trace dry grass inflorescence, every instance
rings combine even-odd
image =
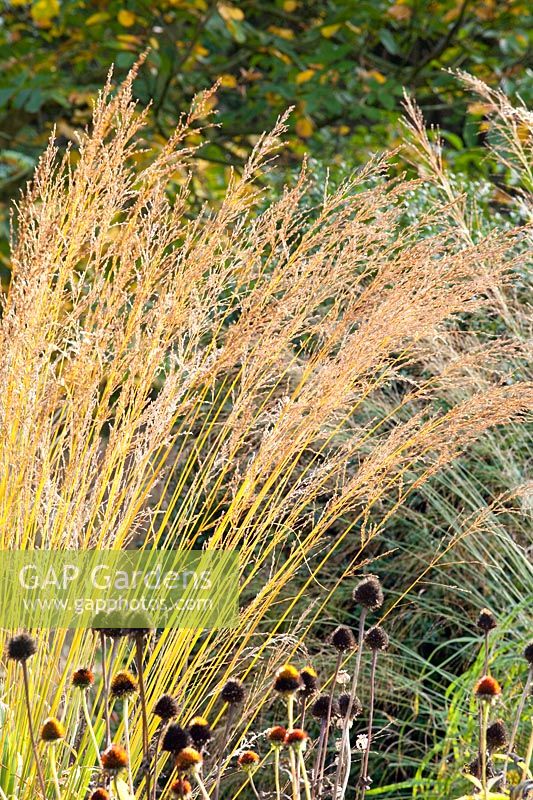
[[[304,201],[312,178],[304,164],[300,177],[266,207],[259,177],[270,170],[284,133],[284,119],[260,139],[242,175],[232,175],[220,206],[191,215],[187,179],[172,203],[166,194],[169,182],[194,170],[195,141],[207,114],[209,93],[199,96],[162,152],[148,164],[142,132],[146,114],[131,99],[137,66],[117,91],[108,82],[95,107],[92,128],[61,162],[52,140],[16,210],[11,283],[1,311],[1,548],[124,548],[128,545],[240,550],[242,607],[237,627],[229,632],[164,629],[151,636],[115,637],[78,631],[36,631],[36,653],[22,663],[35,723],[49,719],[49,735],[77,730],[73,743],[59,736],[43,745],[29,735],[27,705],[21,702],[16,659],[7,661],[4,679],[0,787],[7,797],[32,798],[44,783],[66,800],[93,792],[95,771],[102,769],[113,779],[96,797],[105,798],[119,770],[127,769],[122,793],[160,791],[150,776],[151,747],[161,731],[161,719],[149,712],[164,693],[178,700],[183,720],[199,714],[215,723],[221,689],[237,673],[248,691],[231,728],[234,745],[246,741],[267,701],[272,672],[301,653],[306,636],[338,584],[368,564],[371,546],[405,500],[492,427],[519,421],[531,406],[533,385],[486,366],[487,346],[440,347],[446,324],[500,299],[527,242],[528,229],[494,231],[469,239],[456,218],[457,198],[448,197],[407,225],[402,211],[417,183],[387,176],[389,156],[377,157],[333,192],[325,185],[321,205],[309,210]],[[83,692],[73,703],[69,683],[73,670],[102,662],[105,679],[97,683],[93,720]],[[123,694],[122,714],[110,719],[113,668],[118,664],[138,681],[139,701]],[[347,546],[351,557],[302,618],[296,611],[309,590],[316,590],[333,556]],[[457,543],[482,526],[483,515],[471,521],[419,573],[407,576],[404,595],[440,563]],[[306,784],[305,739],[290,743],[293,792]],[[394,407],[379,401],[381,391],[406,370],[416,377]],[[343,731],[336,784],[342,791],[352,753]],[[192,761],[174,787],[178,798],[189,793],[187,771],[202,775]],[[491,342],[491,364],[507,357],[510,344]],[[241,758],[253,793],[255,758]],[[386,514],[373,518],[373,509],[392,498]],[[424,369],[430,358],[438,359],[438,371]],[[363,413],[366,403],[376,400],[374,414]],[[326,786],[321,763],[315,780]],[[340,534],[329,534],[343,520]]]

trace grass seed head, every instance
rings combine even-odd
[[[40,734],[40,738],[43,742],[52,743],[64,738],[65,734],[65,729],[62,723],[55,717],[51,717],[46,719],[41,728]]]
[[[170,695],[164,694],[159,699],[155,705],[153,711],[154,714],[164,720],[169,720],[177,717],[179,710],[179,705],[176,699]]]
[[[24,662],[36,653],[37,649],[37,643],[35,639],[27,633],[22,633],[9,638],[7,645],[7,655],[9,659],[20,662]]]
[[[358,604],[369,610],[374,611],[380,608],[384,602],[383,591],[379,579],[373,575],[368,575],[361,579],[354,589],[352,595],[354,601]]]

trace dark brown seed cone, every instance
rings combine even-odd
[[[94,674],[90,669],[86,668],[81,668],[73,672],[71,682],[74,687],[82,689],[85,689],[91,686],[94,682]]]
[[[464,771],[480,780],[482,771],[481,764],[481,760],[479,756],[478,756],[464,767]],[[486,768],[486,775],[489,779],[495,776],[495,770],[493,762],[489,759],[487,759]]]
[[[368,648],[374,651],[385,650],[389,647],[389,637],[383,628],[379,626],[374,626],[368,630],[365,636],[365,643]]]
[[[188,733],[194,745],[200,749],[210,741],[212,737],[211,727],[206,719],[198,716],[192,719],[188,726]]]
[[[313,697],[318,691],[319,686],[317,673],[315,671],[312,667],[305,667],[301,670],[300,675],[302,685],[299,691],[300,696],[306,699]]]
[[[101,755],[102,766],[106,770],[113,772],[126,768],[128,765],[128,756],[126,750],[121,745],[113,744],[105,750]]]
[[[328,694],[321,694],[315,701],[311,707],[311,715],[317,719],[324,720],[327,720],[330,698]],[[331,714],[332,718],[339,717],[340,715],[340,711],[338,703],[335,698],[332,705]]]
[[[334,630],[331,636],[331,642],[333,646],[338,652],[343,653],[352,650],[356,647],[356,640],[350,628],[341,624]]]
[[[289,664],[284,664],[276,673],[273,686],[274,691],[285,695],[295,693],[300,688],[301,684],[299,671],[293,666]]]
[[[178,716],[179,710],[179,705],[176,699],[170,695],[166,694],[161,696],[155,705],[153,711],[154,714],[164,720],[169,720]]]
[[[342,693],[339,698],[339,703],[340,713],[343,718],[345,718],[350,704],[350,693]],[[350,714],[350,719],[353,719],[360,715],[362,711],[362,706],[361,702],[357,696],[353,699],[353,702]]]
[[[110,695],[115,698],[120,698],[131,695],[137,691],[137,680],[130,672],[126,671],[119,672],[112,678],[110,686]]]
[[[229,679],[222,688],[221,693],[221,699],[230,705],[235,705],[240,704],[244,701],[245,695],[245,689],[243,683],[236,679]]]
[[[504,749],[507,745],[508,741],[508,732],[504,722],[500,718],[487,727],[486,737],[487,747],[491,752]]]
[[[9,638],[7,645],[7,655],[9,659],[19,662],[25,661],[35,654],[37,650],[37,642],[33,637],[26,633],[22,633]]]
[[[189,735],[182,727],[177,724],[170,724],[165,732],[162,743],[162,750],[175,754],[186,748],[189,744]]]
[[[526,646],[523,653],[524,658],[528,661],[530,665],[533,665],[533,640],[526,645]]]
[[[91,794],[89,800],[111,800],[111,796],[107,789],[103,787],[97,787]]]
[[[356,586],[353,592],[352,596],[355,602],[369,610],[378,610],[382,605],[384,600],[382,587],[378,578],[372,574],[364,577]]]
[[[483,608],[480,612],[476,623],[478,628],[485,633],[487,633],[497,627],[497,622],[495,617],[493,613],[487,608]]]

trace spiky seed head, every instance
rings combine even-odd
[[[491,676],[483,676],[476,684],[474,688],[474,693],[480,700],[494,702],[501,694],[501,687],[497,680]]]
[[[497,622],[495,617],[493,613],[487,608],[483,608],[480,612],[476,623],[478,628],[485,633],[487,633],[497,627]]]
[[[285,742],[288,746],[294,747],[297,749],[303,747],[308,738],[308,734],[302,729],[293,729],[287,731]]]
[[[197,770],[202,763],[202,756],[194,747],[187,746],[175,755],[175,766],[178,771],[188,774]]]
[[[295,693],[299,688],[301,684],[299,672],[293,665],[285,664],[277,670],[275,677],[273,688],[277,692],[284,695],[289,695]]]
[[[328,694],[322,694],[316,699],[311,708],[311,713],[314,718],[321,720],[326,720],[328,716],[328,713],[330,698]],[[336,717],[340,716],[340,711],[337,700],[333,699],[331,710],[331,716]]]
[[[281,747],[285,743],[285,739],[287,732],[286,728],[282,726],[275,726],[268,730],[267,736],[269,740],[274,747]]]
[[[373,651],[383,651],[387,649],[389,645],[389,637],[385,630],[380,626],[376,625],[368,630],[365,636],[365,643],[367,647]]]
[[[362,578],[354,588],[352,596],[355,602],[367,609],[373,611],[379,609],[382,605],[384,600],[383,591],[379,579],[373,575],[369,575]]]
[[[508,732],[505,723],[500,718],[488,726],[486,733],[487,748],[491,752],[504,749],[507,745],[508,741]]]
[[[36,653],[37,649],[37,642],[32,636],[27,633],[20,633],[10,638],[7,643],[7,655],[9,659],[19,662],[24,662]]]
[[[73,672],[71,680],[72,685],[77,688],[86,689],[90,687],[94,682],[94,673],[90,669],[86,668],[79,668]]]
[[[136,677],[129,671],[125,670],[117,673],[112,679],[110,686],[110,693],[113,698],[120,698],[129,696],[135,693],[138,687]]]
[[[340,653],[343,653],[355,649],[356,645],[356,640],[350,628],[344,625],[339,625],[333,632],[331,636],[331,643],[336,650]]]
[[[179,712],[179,705],[176,699],[170,695],[164,694],[159,699],[155,705],[153,711],[154,714],[164,720],[169,720],[175,718]]]
[[[44,742],[51,743],[63,739],[65,735],[65,729],[62,723],[55,717],[50,717],[46,719],[41,728],[40,735],[40,739]]]
[[[260,756],[255,752],[250,750],[244,752],[240,754],[237,760],[238,764],[243,770],[248,772],[252,771],[257,768],[260,761]]]
[[[171,753],[176,754],[187,747],[190,740],[187,732],[178,724],[170,724],[167,728],[163,737],[162,744],[162,750]]]
[[[197,716],[192,719],[188,726],[188,733],[193,743],[196,747],[201,748],[212,738],[212,732],[208,720],[200,716]]]
[[[339,696],[338,702],[341,716],[345,718],[348,712],[350,705],[350,693],[344,693]],[[356,696],[351,704],[350,719],[354,719],[360,715],[362,711],[362,704],[358,697]]]
[[[310,666],[305,666],[300,672],[300,677],[302,685],[299,691],[301,696],[307,699],[314,696],[318,692],[319,686],[317,672]]]
[[[222,688],[220,696],[222,700],[230,705],[237,705],[243,703],[245,696],[245,689],[243,683],[237,679],[229,679]]]
[[[523,652],[523,655],[530,665],[533,665],[533,641],[530,641],[526,646]]]
[[[189,781],[185,779],[178,778],[171,785],[170,789],[172,798],[175,798],[175,800],[189,800],[192,794],[192,787]]]
[[[111,800],[111,796],[107,789],[103,787],[97,787],[91,794],[89,800]]]
[[[101,761],[104,769],[109,772],[118,772],[128,767],[128,756],[126,750],[121,745],[113,744],[101,753]]]

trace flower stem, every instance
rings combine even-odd
[[[252,789],[256,798],[256,800],[261,800],[261,798],[258,792],[253,779],[252,773],[250,771],[249,776],[249,781]]]
[[[279,772],[280,758],[279,747],[274,747],[274,766],[275,778],[276,796],[276,800],[281,800],[280,777]]]
[[[123,712],[124,734],[125,745],[128,758],[128,781],[130,793],[132,796],[134,795],[133,782],[131,759],[130,734],[129,727],[129,701],[126,695],[123,700]]]
[[[298,780],[296,760],[294,750],[291,746],[289,749],[289,757],[291,770],[292,786],[292,794],[293,800],[300,800],[299,784]],[[294,694],[291,693],[287,699],[287,704],[288,724],[289,730],[292,730],[294,726]]]
[[[214,796],[214,800],[218,800],[219,796],[222,773],[222,767],[224,756],[224,748],[228,740],[233,714],[233,706],[229,705],[222,738],[222,746],[218,746],[218,752]]]
[[[532,757],[533,757],[533,715],[530,720],[531,730],[526,755],[524,759],[524,765],[522,773],[522,782],[526,781]]]
[[[193,774],[199,787],[202,797],[206,800],[211,800],[211,799],[201,778],[197,770],[195,770]]]
[[[505,791],[507,778],[507,774],[509,762],[514,746],[522,713],[524,708],[525,702],[529,694],[530,688],[533,681],[533,664],[529,669],[525,684],[523,689],[517,709],[507,749],[502,779],[502,791]]]
[[[481,701],[482,703],[480,727],[480,746],[481,768],[481,780],[482,792],[484,800],[488,800],[487,773],[487,732],[488,716],[490,708],[489,703],[485,701]]]
[[[375,677],[378,651],[373,649],[372,654],[370,681],[369,716],[368,725],[367,746],[364,753],[361,774],[361,800],[364,800],[365,795],[368,783],[368,771],[369,759],[372,737],[374,709],[375,691]]]
[[[142,724],[143,759],[145,770],[145,778],[146,794],[147,800],[150,800],[151,793],[150,788],[149,742],[147,709],[143,667],[143,648],[144,636],[138,633],[135,637],[135,657],[139,687],[139,695],[141,704]]]
[[[110,746],[111,742],[111,727],[110,720],[109,697],[109,676],[107,668],[107,644],[105,634],[100,630],[101,657],[102,659],[102,675],[104,687],[104,715],[105,719],[106,735],[105,739],[106,743],[106,748]]]
[[[43,799],[45,800],[46,796],[46,786],[41,763],[38,752],[33,723],[31,709],[29,691],[29,685],[28,670],[26,661],[22,661],[21,664],[23,673],[25,701],[27,712],[30,738],[36,764],[39,781]]]
[[[57,800],[61,800],[61,793],[58,776],[57,770],[56,757],[56,745],[52,743],[49,747],[50,761],[50,766],[52,774],[55,792],[56,794]]]
[[[87,700],[87,690],[83,689],[82,692],[82,704],[83,712],[85,719],[87,727],[93,746],[95,750],[97,760],[100,767],[101,767],[101,763],[100,752],[94,729],[92,723],[91,718],[88,707]]]
[[[299,761],[300,769],[304,785],[305,794],[306,800],[311,800],[311,791],[304,758],[302,749],[300,749],[299,754]]]

